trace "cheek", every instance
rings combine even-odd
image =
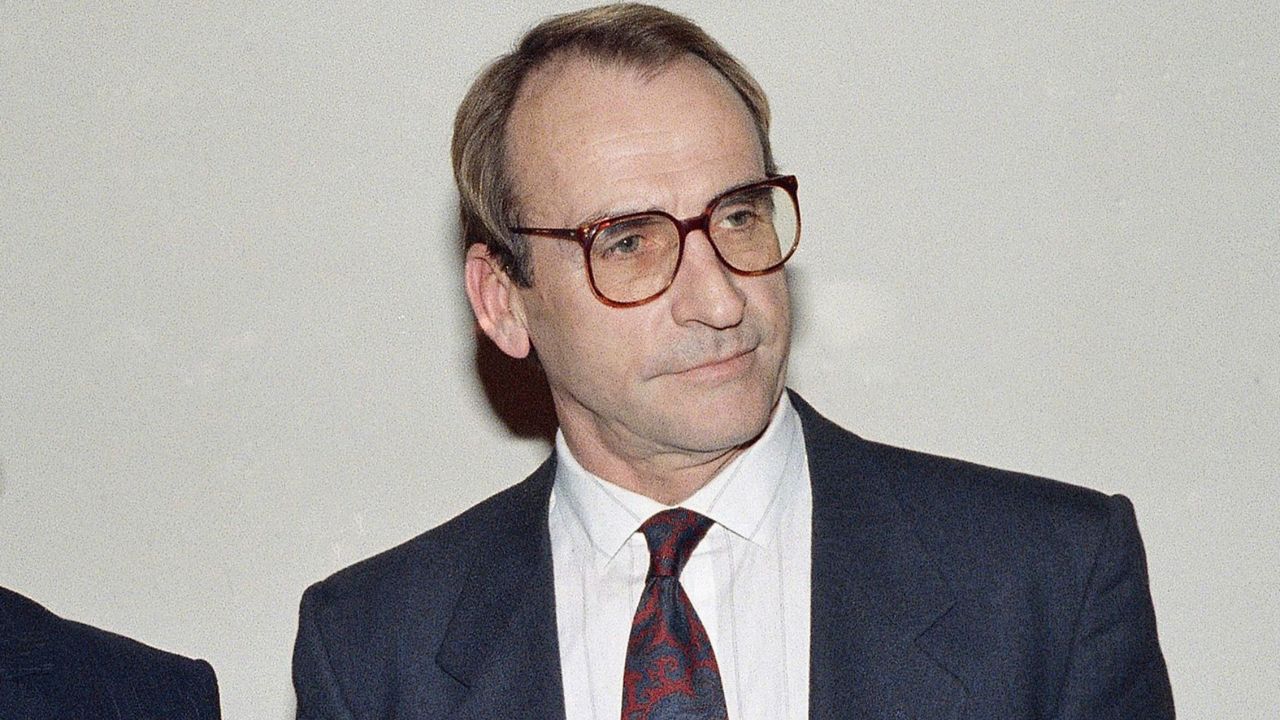
[[[785,342],[790,333],[790,300],[788,287],[784,274],[780,274],[757,278],[765,282],[753,286],[749,294],[749,300],[757,309],[760,318],[770,336],[776,341],[780,340]]]
[[[550,381],[582,387],[600,386],[604,389],[625,382],[632,377],[636,357],[647,350],[642,338],[653,334],[628,326],[624,312],[604,306],[588,293],[578,293],[569,288],[548,289],[530,309],[528,324],[532,341]],[[550,296],[558,290],[564,294],[558,300]]]
[[[532,342],[544,360],[556,355],[570,355],[581,350],[586,343],[579,320],[592,311],[587,302],[594,302],[589,287],[585,287],[585,278],[565,254],[562,245],[572,245],[552,240],[549,244],[535,245],[533,249],[533,285],[521,292],[526,315],[526,322]]]

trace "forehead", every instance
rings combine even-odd
[[[564,224],[583,220],[582,214],[661,207],[674,211],[692,212],[672,206],[687,201],[701,204],[729,186],[759,177],[763,172],[763,154],[749,110],[730,84],[705,61],[686,55],[656,69],[640,69],[575,57],[557,58],[530,76],[522,87],[508,122],[506,155],[516,194],[525,215],[544,215],[539,220]]]

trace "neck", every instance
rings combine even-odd
[[[596,427],[582,427],[570,422],[562,422],[561,427],[565,442],[574,458],[585,470],[610,483],[650,498],[665,505],[672,506],[682,503],[711,481],[720,471],[757,441],[763,431],[742,444],[712,451],[699,451],[630,445],[615,438],[605,439]]]
[[[589,472],[615,485],[650,498],[665,505],[672,506],[682,503],[711,481],[721,469],[744,451],[746,447],[739,447],[702,457],[693,458],[675,454],[649,457],[642,461],[635,459],[626,460],[610,454],[594,453],[571,443],[566,434],[566,441],[578,462]]]

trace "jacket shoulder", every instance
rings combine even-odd
[[[800,398],[793,396],[804,425],[813,476],[894,499],[924,541],[949,561],[962,554],[979,566],[1000,560],[1025,559],[1040,562],[1086,564],[1114,522],[1132,522],[1132,507],[1126,498],[1051,479],[865,440],[826,419]],[[1071,574],[1087,573],[1087,567],[1074,567]],[[837,487],[836,497],[845,494]]]
[[[55,615],[36,602],[12,592],[0,588],[0,626],[4,627],[6,638],[0,645],[0,671],[11,676],[20,685],[42,689],[32,695],[59,707],[88,708],[108,703],[147,716],[158,713],[167,717],[207,720],[220,716],[217,683],[213,669],[207,662],[164,651],[127,637]],[[26,708],[5,708],[6,712],[25,712]]]
[[[514,543],[527,542],[540,522],[544,525],[554,466],[553,457],[520,483],[485,500],[452,519],[405,542],[341,570],[308,588],[302,599],[299,638],[310,634],[327,646],[384,657],[394,654],[392,647],[373,647],[392,642],[397,648],[411,642],[421,651],[438,646],[473,563],[504,553]]]
[[[1105,522],[1109,513],[1110,497],[1099,491],[1057,480],[957,459],[868,442],[869,448],[896,480],[899,498],[920,511],[932,515],[955,517],[960,523],[967,524],[989,517],[1007,525],[1022,526],[1026,523],[1059,522]]]
[[[1167,679],[1157,639],[1142,544],[1131,504],[1124,498],[1049,479],[866,441],[832,424],[800,401],[817,515],[820,497],[830,507],[854,509],[825,511],[841,523],[828,522],[824,529],[839,540],[877,549],[885,566],[911,568],[910,581],[895,586],[899,597],[909,585],[928,589],[944,608],[917,640],[970,689],[970,711],[981,717],[1173,717]],[[1000,693],[978,692],[993,677],[1004,678]]]
[[[538,513],[545,510],[554,471],[553,459],[549,459],[525,480],[490,497],[448,521],[405,542],[342,569],[307,589],[314,602],[345,607],[358,613],[358,606],[383,605],[402,606],[407,602],[419,607],[433,595],[438,601],[459,587],[471,561],[500,549],[503,543],[539,520]]]
[[[74,621],[62,620],[66,637],[65,643],[72,653],[83,651],[83,664],[96,667],[96,673],[117,693],[157,707],[170,708],[176,718],[216,718],[219,714],[218,688],[214,671],[207,661],[190,658],[158,649],[132,639]]]
[[[388,708],[394,706],[398,685],[395,678],[407,671],[415,676],[415,687],[402,689],[424,703],[438,702],[457,690],[455,682],[439,673],[434,662],[475,565],[503,556],[535,535],[540,522],[544,527],[553,469],[550,459],[526,480],[482,502],[453,519],[402,544],[353,565],[308,588],[302,597],[292,672],[300,717],[328,717],[339,707]]]
[[[987,466],[972,462],[893,446],[861,438],[824,417],[794,392],[792,399],[802,419],[811,462],[837,473],[879,477],[892,484],[893,492],[912,504],[927,508],[950,508],[952,514],[981,514],[994,511],[1005,512],[1106,514],[1109,496],[1095,490],[1029,474]]]

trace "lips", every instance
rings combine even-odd
[[[764,343],[758,332],[751,332],[739,327],[739,332],[726,332],[704,335],[690,335],[668,345],[661,358],[655,358],[643,376],[647,378],[656,378],[662,376],[687,376],[707,373],[723,366],[725,370],[732,370],[732,366],[743,361],[750,363],[754,357],[753,353]]]
[[[709,359],[695,364],[682,370],[677,371],[675,374],[690,373],[706,369],[710,369],[743,357],[754,351],[754,347],[738,350]]]

